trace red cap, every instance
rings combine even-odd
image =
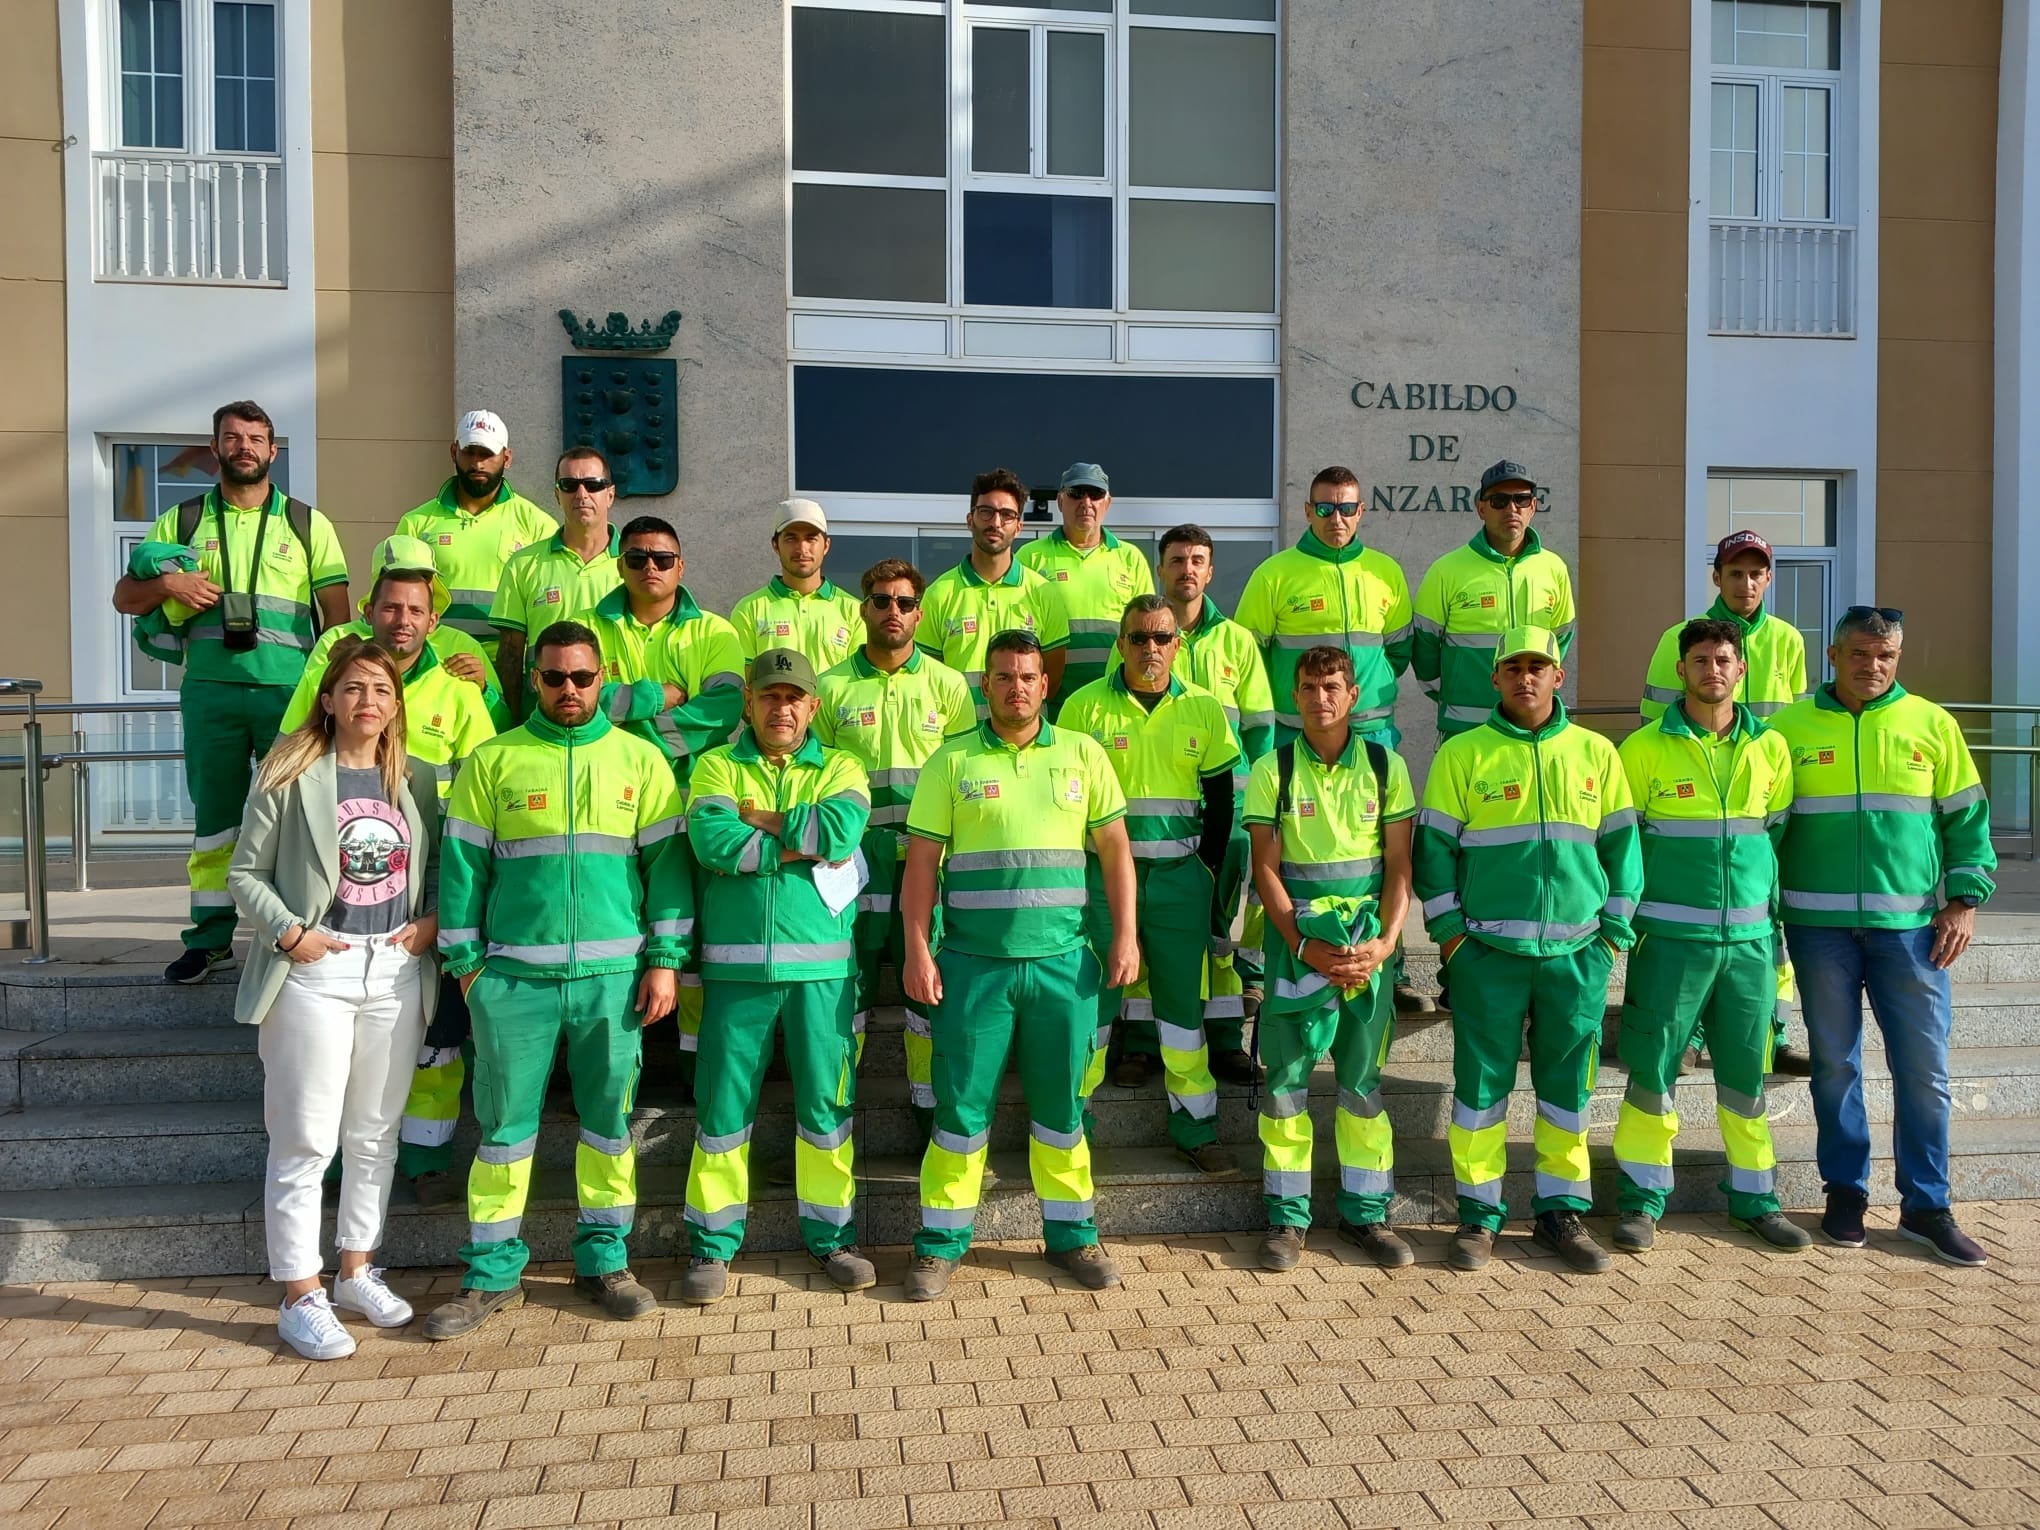
[[[1752,530],[1735,531],[1718,543],[1713,566],[1718,570],[1736,556],[1747,551],[1755,551],[1762,554],[1767,564],[1775,565],[1773,550],[1768,541]]]

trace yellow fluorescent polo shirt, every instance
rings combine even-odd
[[[964,678],[948,666],[915,650],[900,669],[888,673],[873,666],[861,647],[843,663],[822,674],[818,682],[819,703],[812,728],[824,746],[851,754],[865,766],[871,789],[870,827],[896,833],[903,828],[922,766],[951,737],[976,730],[975,711]]]
[[[1048,535],[1025,543],[1018,551],[1017,560],[1055,585],[1061,596],[1070,632],[1066,668],[1060,694],[1066,697],[1102,675],[1114,660],[1113,647],[1124,608],[1135,597],[1153,592],[1153,578],[1141,551],[1102,529],[1100,543],[1088,550],[1077,550],[1060,528]]]
[[[1057,725],[1063,730],[1087,734],[1101,746],[1127,798],[1127,826],[1133,854],[1139,859],[1178,859],[1196,854],[1202,831],[1202,780],[1232,773],[1240,753],[1218,698],[1171,676],[1167,694],[1150,712],[1130,690],[1122,668],[1079,689],[1067,699]]]
[[[1289,811],[1280,817],[1280,874],[1285,888],[1299,905],[1320,897],[1379,898],[1384,874],[1383,824],[1412,819],[1419,810],[1405,760],[1397,751],[1388,750],[1386,813],[1363,738],[1354,730],[1343,753],[1334,762],[1322,762],[1304,738],[1296,739]],[[1279,758],[1272,752],[1254,764],[1247,787],[1244,819],[1247,824],[1277,825]]]
[[[621,584],[617,558],[621,539],[614,525],[610,526],[607,551],[586,562],[564,545],[562,530],[516,554],[506,564],[488,619],[500,631],[522,635],[529,644],[548,626],[563,619],[587,621],[601,599]]]
[[[814,593],[793,592],[777,575],[766,586],[742,598],[731,611],[729,621],[736,630],[746,660],[773,646],[792,648],[806,656],[818,674],[843,662],[864,638],[859,599],[825,579]]]
[[[455,492],[455,479],[448,478],[435,497],[404,515],[396,525],[396,534],[414,536],[430,546],[436,567],[450,589],[451,601],[443,622],[481,641],[492,655],[500,634],[489,618],[505,567],[516,552],[549,539],[560,529],[557,519],[504,482],[493,503],[473,515],[460,508]]]
[[[917,641],[921,648],[964,675],[982,718],[985,714],[982,685],[985,656],[991,638],[1001,630],[1024,629],[1034,633],[1044,650],[1064,649],[1070,640],[1067,613],[1055,586],[1015,559],[1001,578],[990,583],[980,577],[968,558],[927,585]]]
[[[942,941],[944,948],[990,958],[1027,958],[1062,954],[1084,944],[1086,838],[1091,830],[1124,816],[1127,803],[1110,764],[1094,739],[1043,723],[1033,741],[1017,750],[986,724],[945,744],[923,767],[907,819],[908,833],[946,846],[942,877]]]

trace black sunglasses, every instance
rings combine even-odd
[[[1361,506],[1357,501],[1352,503],[1332,502],[1312,502],[1310,508],[1316,517],[1323,519],[1337,516],[1342,518],[1357,517],[1361,514]]]
[[[558,477],[555,481],[556,488],[563,493],[570,493],[576,490],[584,490],[590,493],[598,493],[612,486],[614,479],[606,477]]]
[[[675,551],[632,548],[621,553],[621,562],[627,568],[635,571],[644,569],[648,565],[663,571],[673,568],[681,556]]]
[[[570,684],[577,689],[586,689],[594,686],[601,679],[599,671],[583,670],[539,669],[534,672],[540,682],[551,689],[562,689]]]
[[[913,612],[919,609],[922,603],[921,597],[912,595],[895,596],[888,593],[873,593],[865,597],[866,601],[877,610],[882,611],[897,609],[904,614]]]
[[[1902,609],[1864,605],[1851,605],[1844,611],[1844,620],[1865,618],[1875,616],[1894,624],[1902,624],[1904,616]]]
[[[1173,631],[1161,632],[1146,630],[1128,631],[1124,636],[1126,641],[1139,646],[1165,647],[1176,640],[1179,634]]]
[[[1537,497],[1535,491],[1493,491],[1487,496],[1489,504],[1496,507],[1509,506],[1520,508],[1529,508],[1535,504]]]
[[[1090,501],[1102,500],[1107,497],[1107,491],[1088,485],[1078,485],[1061,491],[1074,499]]]

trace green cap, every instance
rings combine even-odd
[[[1502,634],[1495,653],[1494,667],[1498,668],[1509,658],[1526,654],[1542,657],[1562,667],[1563,658],[1558,635],[1545,627],[1526,626],[1507,630]]]
[[[815,695],[817,688],[816,677],[810,661],[801,653],[793,649],[778,647],[762,651],[752,660],[747,673],[747,685],[754,690],[773,685],[791,685],[807,695]]]
[[[450,590],[438,572],[430,547],[421,538],[405,535],[394,535],[377,544],[372,555],[370,593],[362,598],[359,608],[364,617],[370,609],[374,583],[384,573],[391,570],[431,572],[432,610],[442,616],[451,604]]]

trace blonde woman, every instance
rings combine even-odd
[[[274,744],[256,776],[228,876],[234,902],[258,932],[236,995],[236,1020],[259,1025],[269,1149],[264,1215],[271,1277],[284,1285],[278,1334],[307,1360],[341,1359],[356,1349],[334,1308],[358,1312],[379,1328],[408,1323],[413,1309],[387,1287],[370,1257],[380,1243],[394,1171],[400,1115],[438,986],[435,966],[437,795],[431,766],[406,760],[402,675],[387,648],[347,636],[331,652],[312,715]],[[330,1302],[321,1281],[321,1179],[336,1149],[343,1159],[336,1227],[340,1266]]]

